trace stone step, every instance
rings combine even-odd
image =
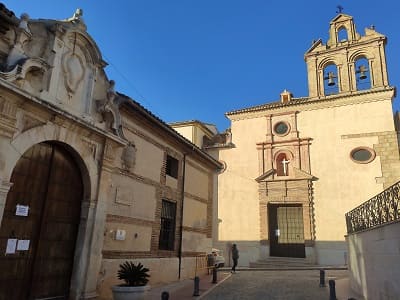
[[[317,267],[317,265],[308,259],[306,258],[300,258],[280,257],[271,257],[263,260],[259,260],[255,262],[250,262],[249,267],[252,268],[267,268],[294,267],[313,267],[311,266]]]

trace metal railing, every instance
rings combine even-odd
[[[349,234],[358,232],[385,224],[397,221],[400,221],[400,181],[385,190],[346,214],[347,233]]]
[[[207,269],[207,273],[209,273],[210,269],[212,269],[214,266],[214,261],[212,257],[208,254],[209,255],[200,255],[196,256],[195,272],[195,276],[197,276],[198,272],[198,271]]]

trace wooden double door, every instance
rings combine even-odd
[[[0,300],[48,299],[68,299],[77,234],[79,225],[83,188],[81,173],[74,159],[61,145],[54,143],[40,143],[29,149],[19,160],[11,176],[12,186],[7,197],[0,229]]]
[[[270,256],[305,258],[304,223],[303,222],[303,208],[301,204],[268,204],[268,218],[269,232],[270,252]]]

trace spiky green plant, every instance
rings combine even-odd
[[[126,263],[120,264],[120,268],[118,271],[118,278],[125,281],[125,286],[145,286],[149,280],[150,275],[148,274],[149,270],[149,269],[144,267],[140,262],[136,265],[132,262],[128,261],[124,262]]]

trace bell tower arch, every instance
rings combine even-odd
[[[352,16],[340,13],[330,22],[329,35],[329,39],[325,45],[321,39],[314,41],[311,47],[305,54],[305,59],[307,66],[309,94],[309,98],[321,98],[333,95],[353,93],[361,90],[382,88],[389,86],[387,72],[385,53],[386,37],[375,30],[374,26],[365,29],[365,35],[361,35],[357,33],[355,24]]]

